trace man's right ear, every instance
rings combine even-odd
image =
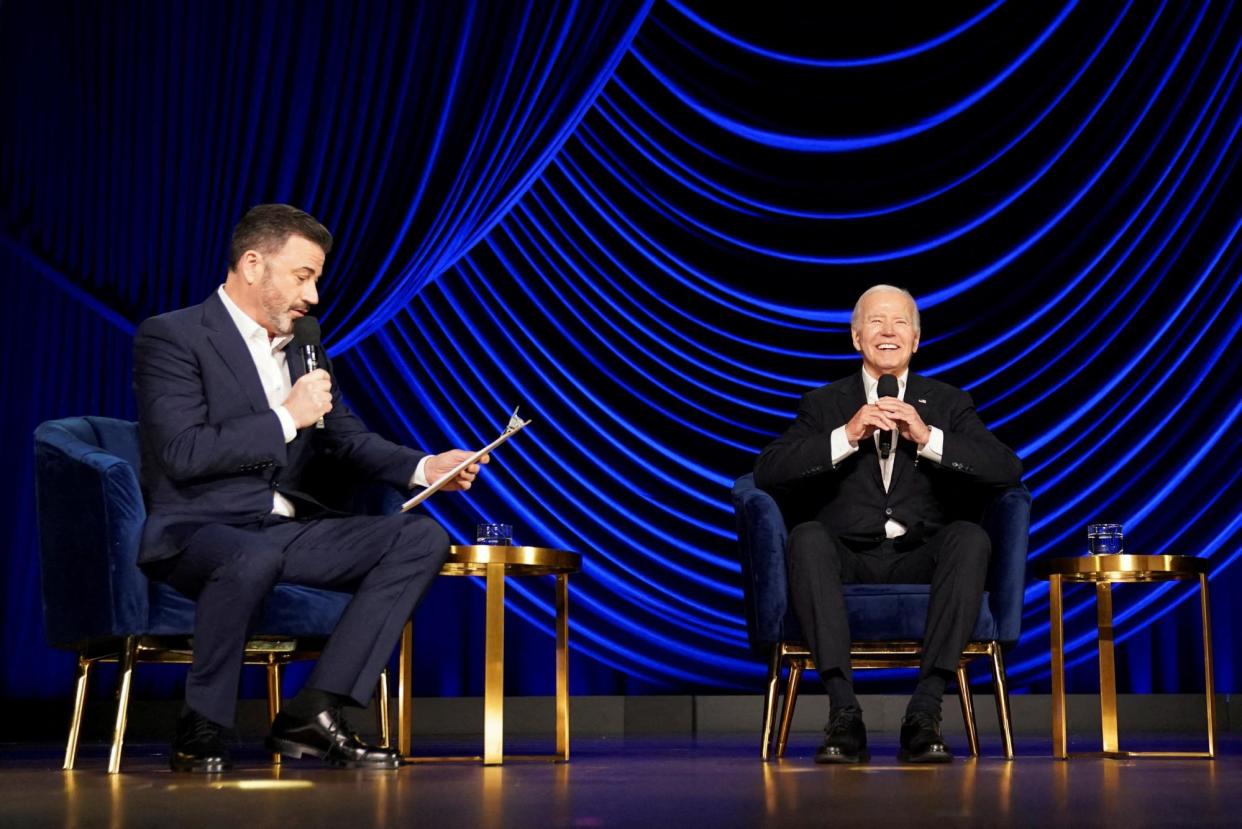
[[[262,254],[254,250],[247,250],[240,257],[238,263],[237,270],[247,284],[254,284],[262,272],[263,260]]]

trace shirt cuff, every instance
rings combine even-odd
[[[426,455],[420,459],[413,474],[410,481],[409,488],[417,486],[426,487],[430,485],[430,481],[427,478],[425,472],[425,466],[431,455]]]
[[[281,405],[273,409],[279,418],[285,443],[290,443],[296,438],[297,432],[296,425],[291,415],[285,406]]]
[[[942,430],[937,427],[929,426],[930,436],[928,442],[918,450],[919,456],[932,461],[937,464],[941,464],[943,460],[943,454],[944,434]]]
[[[845,433],[845,426],[843,425],[833,430],[830,435],[831,451],[831,463],[834,468],[851,455],[858,451],[858,443],[849,443]]]

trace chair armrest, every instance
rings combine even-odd
[[[731,492],[735,515],[743,579],[748,636],[752,650],[766,657],[771,645],[783,639],[783,623],[788,611],[788,589],[785,550],[788,534],[780,507],[770,494],[754,485],[753,476],[747,473],[736,481]]]
[[[988,581],[991,610],[997,625],[999,641],[1016,642],[1020,634],[1027,566],[1031,497],[1029,490],[1022,484],[1000,491],[983,512],[982,524],[992,541],[993,552]]]
[[[140,633],[146,629],[149,613],[147,580],[137,566],[137,556],[146,513],[136,470],[125,460],[77,438],[55,421],[42,424],[35,431],[36,477],[36,506],[39,532],[43,606],[46,631],[50,644],[71,647],[92,638]]]

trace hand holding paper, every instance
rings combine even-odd
[[[448,475],[461,463],[471,458],[474,453],[468,450],[453,449],[428,458],[424,471],[428,481],[435,482]],[[485,454],[461,470],[441,487],[445,491],[468,490],[480,471],[480,466],[489,463],[490,455]]]
[[[480,465],[488,462],[492,451],[530,424],[529,420],[524,421],[518,417],[516,407],[506,427],[497,438],[485,447],[472,453],[461,450],[453,450],[434,456],[428,460],[424,472],[432,484],[402,504],[402,512],[407,511],[441,489],[468,489],[479,471]]]

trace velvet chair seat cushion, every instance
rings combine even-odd
[[[278,584],[265,602],[260,623],[250,634],[256,636],[309,637],[323,637],[332,631],[351,598],[350,594],[289,584]],[[158,636],[192,636],[195,606],[193,601],[165,583],[152,581],[150,592],[151,617],[147,633]]]

